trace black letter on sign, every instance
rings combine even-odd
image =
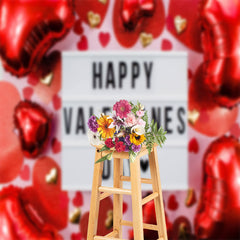
[[[185,123],[183,117],[185,114],[186,113],[184,108],[182,107],[181,106],[178,110],[177,114],[180,124],[181,125],[177,127],[179,133],[182,134],[185,132]]]
[[[157,115],[156,112],[156,108],[153,107],[152,110],[152,119],[157,122],[158,129],[161,125],[161,109],[159,106],[157,109]]]
[[[81,129],[82,131],[82,133],[85,134],[86,132],[85,126],[84,123],[85,123],[84,118],[84,114],[83,109],[84,108],[80,107],[78,109],[77,117],[76,130],[76,134],[78,134]]]
[[[72,113],[72,107],[69,108],[69,113],[68,113],[66,108],[64,106],[64,116],[65,128],[66,134],[70,134],[71,129]]]
[[[146,62],[144,62],[144,66],[146,75],[147,83],[147,88],[150,88],[150,79],[152,71],[153,62],[152,61],[149,65],[149,67]]]
[[[165,110],[165,115],[164,113],[165,117],[165,129],[167,132],[168,133],[172,133],[172,129],[169,128],[169,124],[172,120],[169,116],[169,112],[172,111],[172,107],[168,106],[170,107],[166,107]]]
[[[108,88],[111,83],[113,89],[114,87],[115,89],[115,82],[114,71],[113,64],[114,63],[110,62],[109,61],[107,69],[106,82],[106,88]]]
[[[135,88],[135,81],[137,77],[138,79],[140,72],[139,64],[137,62],[133,62],[132,65],[132,88]]]
[[[127,68],[126,63],[122,62],[120,62],[119,65],[119,88],[122,88],[122,80],[126,77],[127,73]]]
[[[106,115],[110,113],[111,113],[111,108],[109,107],[103,107],[102,110],[102,112]]]
[[[93,85],[93,89],[97,88],[97,83],[98,81],[98,86],[101,90],[102,86],[102,63],[98,63],[98,71],[97,68],[97,63],[94,62],[93,64],[93,68],[92,72],[93,76],[92,75]]]
[[[111,162],[107,160],[108,161],[104,161],[103,171],[102,175],[102,179],[106,180],[110,178],[110,172],[111,166]]]

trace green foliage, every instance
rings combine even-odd
[[[108,154],[96,161],[95,164],[106,160],[111,160],[112,158],[113,152],[112,152]]]

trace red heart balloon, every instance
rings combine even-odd
[[[189,125],[199,132],[208,136],[220,136],[226,133],[236,121],[238,114],[238,108],[236,107],[229,109],[220,106],[214,101],[213,96],[211,92],[204,83],[204,75],[203,66],[200,66],[197,70],[193,78],[190,83],[188,97]]]
[[[66,227],[68,223],[68,203],[69,201],[67,192],[61,190],[61,170],[57,163],[53,159],[49,157],[45,156],[38,159],[35,164],[33,170],[33,186],[24,189],[24,193],[25,201],[30,203],[39,214],[44,221],[52,225],[60,230]],[[52,174],[53,168],[54,170],[56,174]]]
[[[37,104],[29,101],[22,101],[15,107],[14,117],[15,125],[18,130],[23,152],[26,157],[33,158],[37,156],[44,151],[48,142],[50,134],[51,128],[51,119],[47,112],[41,107]]]
[[[2,58],[5,69],[13,74],[17,76],[22,76],[30,72],[33,68],[41,59],[46,52],[56,41],[60,39],[66,34],[73,24],[74,18],[72,4],[72,0],[63,0],[59,1],[55,0],[17,0],[13,2],[8,0],[2,0],[0,3],[0,14],[2,17],[0,23],[0,54]]]
[[[113,16],[113,20],[114,32],[117,39],[120,44],[125,47],[132,47],[136,43],[139,38],[140,33],[144,32],[150,34],[152,34],[153,38],[157,38],[162,32],[164,27],[165,21],[165,13],[163,4],[162,0],[154,0],[156,1],[148,0],[134,0],[132,4],[130,0],[125,1],[115,1]],[[129,28],[133,30],[129,31]],[[148,14],[151,15],[153,16],[148,16]]]
[[[48,240],[62,240],[62,238],[56,231],[52,226],[45,222],[39,217],[38,212],[34,209],[32,205],[26,202],[24,198],[22,189],[10,186],[0,191],[0,224],[1,222],[0,234],[1,240],[14,240],[18,239],[21,240],[26,239],[37,240],[41,239]]]
[[[214,141],[208,148],[205,154],[203,162],[203,182],[200,200],[195,219],[195,231],[198,238],[203,239],[238,239],[239,235],[240,209],[240,153],[240,144],[238,140],[232,137],[226,137],[224,136]]]
[[[240,102],[240,60],[239,62],[240,54],[240,2],[233,0],[226,1],[222,0],[208,0],[202,1],[200,14],[201,18],[202,34],[202,43],[204,51],[205,64],[204,66],[205,84],[210,89],[214,96],[215,101],[219,104],[226,107],[231,107]]]
[[[133,30],[136,26],[140,18],[143,17],[152,16],[154,12],[155,8],[155,1],[153,0],[141,0],[143,1],[135,0],[123,0],[121,14],[123,25],[130,30]]]
[[[10,83],[4,81],[0,81],[0,140],[0,147],[1,151],[0,156],[0,183],[5,183],[10,181],[17,177],[22,167],[23,159],[23,155],[21,149],[20,143],[18,138],[14,132],[13,115],[15,107],[20,100],[20,96],[18,90]]]

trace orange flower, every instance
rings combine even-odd
[[[113,121],[113,119],[111,118],[109,118],[109,116],[104,115],[100,117],[97,121],[98,125],[99,125],[98,130],[100,134],[103,139],[108,138],[112,138],[114,134],[115,130],[115,127],[111,128],[109,128],[109,127]]]

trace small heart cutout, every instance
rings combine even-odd
[[[73,205],[76,207],[82,206],[83,204],[83,197],[81,192],[77,191],[74,198],[73,199]]]
[[[30,178],[30,169],[28,165],[24,165],[20,173],[20,178],[25,181],[28,181]]]
[[[52,184],[56,184],[58,177],[58,172],[57,168],[53,168],[48,172],[50,173],[46,174],[45,179],[46,183]]]
[[[29,100],[30,100],[32,96],[34,91],[33,90],[31,87],[26,87],[23,89],[23,93],[24,99]]]
[[[52,150],[54,154],[56,154],[60,152],[61,150],[61,144],[60,140],[59,142],[57,138],[53,138],[52,142],[51,146],[52,144]]]
[[[81,209],[79,208],[75,208],[69,215],[69,221],[74,224],[79,224],[79,223],[81,216]]]
[[[161,49],[164,51],[168,51],[172,49],[172,43],[167,39],[163,39],[162,42]]]
[[[100,32],[99,35],[99,40],[102,46],[105,47],[107,46],[110,40],[110,34],[107,32]]]
[[[72,233],[71,236],[71,240],[82,240],[82,236],[80,231],[79,233]]]
[[[61,99],[57,94],[53,96],[53,105],[55,110],[59,110],[61,107]]]
[[[198,142],[196,138],[192,138],[189,142],[188,149],[189,152],[198,153],[199,149],[199,147]]]
[[[184,17],[183,19],[180,15],[177,15],[174,19],[174,23],[175,29],[178,34],[180,34],[186,29],[187,25],[187,21]]]
[[[125,202],[123,202],[123,214],[127,211],[128,207],[128,204]]]
[[[148,159],[140,159],[140,165],[143,172],[146,172],[149,166],[149,162]]]
[[[75,22],[73,30],[76,34],[81,35],[83,32],[82,22],[81,19],[77,19],[79,20],[75,20],[77,21]]]
[[[89,11],[87,15],[88,17],[88,21],[90,26],[93,28],[97,27],[99,25],[101,21],[101,16],[97,13],[95,13],[91,11]]]
[[[84,35],[83,35],[80,40],[77,44],[77,48],[82,51],[84,51],[88,49],[88,41],[86,36]]]
[[[177,201],[176,202],[176,198],[175,195],[170,195],[169,199],[168,200],[168,209],[173,210],[173,211],[177,209],[179,205]]]
[[[151,44],[151,43],[153,39],[153,38],[152,34],[147,34],[149,33],[142,32],[140,35],[140,41],[143,47],[146,47]]]

